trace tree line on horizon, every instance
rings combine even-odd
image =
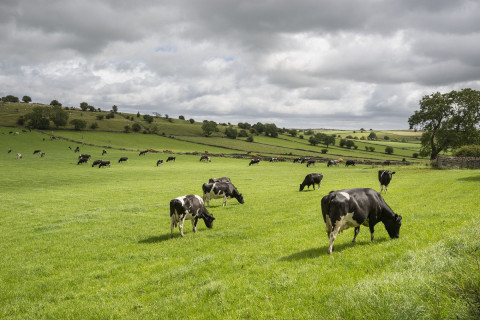
[[[433,160],[442,152],[468,146],[475,146],[480,145],[480,91],[466,88],[459,91],[453,90],[447,93],[436,92],[429,95],[425,95],[419,102],[420,109],[415,111],[413,115],[409,117],[408,121],[410,129],[422,130],[420,156],[429,156]],[[51,120],[57,129],[65,126],[69,123],[73,125],[76,131],[86,129],[87,124],[84,120],[76,119],[68,121],[68,107],[62,108],[62,104],[56,100],[52,100],[49,107],[34,107],[32,111],[18,119],[17,124],[39,129],[49,129]],[[229,123],[224,133],[228,138],[247,137],[247,141],[253,142],[253,136],[262,134],[275,138],[281,133],[289,134],[294,138],[299,132],[295,129],[278,128],[274,123],[260,123],[252,124],[239,122],[237,126],[239,130]],[[310,136],[309,143],[314,146],[321,143],[327,146],[335,144],[335,137],[322,133],[315,134],[311,129],[304,132]],[[204,120],[202,124],[202,132],[206,137],[220,131],[215,121]],[[81,110],[94,112],[103,110],[92,106],[83,101],[79,106]],[[12,95],[1,97],[1,101],[17,103],[21,100]],[[115,104],[105,118],[113,118],[118,111],[118,107]],[[348,148],[355,147],[355,143],[343,138],[340,143]],[[24,103],[32,103],[32,98],[26,95],[21,98]],[[144,115],[144,119],[149,123],[153,123],[153,117],[149,115]],[[141,130],[141,126],[135,123],[132,127],[133,131],[137,132]],[[95,130],[99,124],[93,123],[90,128]],[[125,125],[125,132],[129,132],[130,127]],[[97,120],[103,120],[103,115],[97,116]],[[185,120],[185,116],[179,116],[180,120]],[[189,119],[190,123],[195,124],[195,120]],[[377,138],[368,136],[369,140]],[[171,120],[166,114],[165,118]],[[140,117],[139,111],[136,117]],[[132,115],[129,119],[134,120]],[[159,118],[159,113],[155,113]]]

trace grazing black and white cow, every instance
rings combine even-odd
[[[384,187],[385,189],[385,193],[387,192],[388,188],[388,186],[392,178],[393,174],[397,173],[396,172],[392,172],[388,170],[379,170],[378,175],[378,179],[380,183],[380,192],[384,191],[383,190]]]
[[[171,156],[167,158],[166,162],[172,161],[176,162],[176,157]]]
[[[274,157],[270,158],[269,162],[278,162],[278,158]]]
[[[139,156],[144,155],[147,153],[148,153],[149,150],[143,150],[145,151],[141,151],[139,154]]]
[[[7,153],[11,153],[12,150],[10,148]]]
[[[355,161],[353,160],[347,160],[345,164],[346,167],[351,166],[349,165],[354,166],[355,166]]]
[[[109,168],[110,166],[110,161],[101,161],[99,165],[99,168],[108,166]]]
[[[235,186],[231,183],[221,182],[217,182],[213,183],[204,183],[202,187],[203,193],[203,199],[210,207],[209,203],[210,199],[214,199],[223,198],[222,206],[226,206],[227,202],[227,199],[235,198],[240,204],[244,203],[243,195],[239,193]]]
[[[254,158],[256,159],[252,159],[249,164],[249,166],[254,164],[258,164],[260,163],[260,159],[258,158]]]
[[[380,194],[375,190],[368,188],[358,188],[354,189],[348,189],[332,191],[321,199],[321,205],[323,218],[326,225],[326,230],[329,241],[328,254],[332,254],[335,239],[340,232],[354,226],[354,237],[352,242],[355,242],[361,225],[369,227],[371,236],[371,241],[374,242],[374,227],[378,222],[382,222],[391,238],[398,238],[401,225],[402,216],[395,214],[391,208],[386,203]]]
[[[303,164],[309,161],[311,159],[309,158],[302,158],[301,160],[301,164]]]
[[[16,155],[16,159],[22,159],[22,154],[21,153],[17,153]]]
[[[312,165],[315,165],[316,164],[316,160],[314,159],[310,159],[307,161],[307,165],[306,166],[308,167]]]
[[[163,164],[163,160],[161,159],[159,160],[158,160],[156,165],[158,166],[162,164]]]
[[[207,210],[201,197],[197,195],[188,195],[180,197],[171,200],[170,203],[171,232],[171,236],[173,239],[173,230],[178,224],[181,236],[184,237],[183,230],[183,225],[185,220],[192,220],[193,232],[196,232],[196,228],[198,219],[203,219],[207,227],[211,229],[213,225],[213,222],[215,219]]]
[[[47,156],[46,155],[45,151],[44,153],[43,151],[40,156],[43,157]]]
[[[104,148],[102,151],[102,156],[106,154],[107,154],[107,152]]]
[[[94,162],[93,160],[92,167],[93,167],[100,164],[102,161],[103,160],[95,160]]]
[[[79,149],[78,145],[74,151],[75,153],[80,152],[80,147]]]
[[[300,158],[294,158],[293,161],[293,163],[301,163],[302,159]]]
[[[203,155],[202,155],[200,159],[200,161],[211,162],[211,160],[209,156]]]
[[[329,167],[333,165],[338,166],[339,161],[337,160],[328,160],[327,165],[327,167]]]
[[[309,190],[310,185],[313,185],[313,190],[315,190],[315,184],[319,185],[318,186],[318,190],[320,189],[320,185],[323,178],[323,175],[320,173],[310,173],[305,177],[303,182],[300,185],[300,190],[298,191],[303,191],[303,190],[306,185]]]
[[[39,153],[42,151],[40,150],[36,149],[38,150],[34,150],[33,154]]]
[[[77,163],[77,165],[84,163],[87,163],[89,159],[90,158],[85,158],[81,157],[81,159],[80,157]]]
[[[128,161],[128,157],[121,157],[118,161],[118,163],[124,162]]]
[[[231,179],[227,177],[223,177],[219,178],[211,178],[209,179],[209,183],[222,182],[231,183]]]
[[[87,160],[88,161],[90,159],[91,155],[87,154],[81,154],[78,158],[78,159],[82,159],[82,158]]]

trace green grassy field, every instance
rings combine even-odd
[[[155,161],[168,155],[149,153],[139,158],[137,150],[152,148],[190,151],[203,150],[204,146],[148,135],[96,133],[83,135],[84,143],[108,143],[136,151],[110,149],[103,159],[113,161],[110,168],[92,168],[89,164],[77,165],[77,154],[68,148],[73,143],[61,139],[51,140],[36,132],[8,135],[9,128],[0,128],[0,319],[237,319],[241,318],[260,319],[430,319],[447,318],[476,319],[480,316],[480,279],[479,200],[477,193],[480,174],[474,170],[433,170],[423,164],[390,167],[397,172],[384,198],[394,211],[404,217],[399,239],[391,240],[381,223],[376,226],[376,241],[371,244],[368,228],[362,228],[356,244],[352,244],[353,230],[349,229],[338,236],[333,255],[326,255],[328,243],[320,208],[320,198],[332,190],[356,187],[369,187],[378,190],[377,172],[381,167],[361,165],[349,168],[320,166],[308,168],[302,164],[261,162],[258,166],[248,166],[248,160],[216,157],[209,163],[200,163],[198,156],[178,154],[176,162],[156,167]],[[221,207],[221,200],[212,200],[209,210],[216,218],[213,229],[207,229],[200,220],[197,234],[192,232],[190,222],[184,225],[185,238],[180,238],[178,227],[170,240],[169,200],[187,194],[201,194],[201,185],[210,178],[228,175],[246,200],[242,206],[232,198],[226,207]],[[319,191],[297,191],[303,179],[309,172],[323,172],[324,180]],[[101,159],[101,147],[83,145],[80,151]],[[32,153],[36,148],[46,152],[45,159]],[[117,164],[119,156],[129,156],[129,162]],[[17,152],[23,153],[23,159],[14,159]]]

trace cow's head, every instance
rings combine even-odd
[[[204,221],[207,228],[211,229],[213,226],[213,222],[215,219],[206,209],[205,210],[201,217]]]
[[[303,191],[303,190],[305,186],[303,183],[301,185],[300,183],[300,187],[299,191]]]
[[[236,197],[236,198],[240,204],[244,204],[244,199],[242,194],[238,194]]]
[[[390,219],[384,221],[384,224],[387,231],[389,235],[392,239],[395,238],[399,238],[399,232],[401,225],[402,216],[400,215],[394,214],[394,216]]]

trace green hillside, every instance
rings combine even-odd
[[[67,125],[56,130],[52,122],[50,129],[41,131],[45,134],[67,139],[73,143],[94,145],[99,147],[120,149],[125,148],[133,150],[152,149],[160,151],[171,150],[177,153],[200,153],[240,155],[247,157],[253,154],[260,154],[266,157],[272,156],[283,158],[287,160],[296,157],[314,157],[325,160],[334,158],[353,159],[360,161],[396,161],[421,162],[427,159],[414,157],[419,153],[421,132],[406,131],[344,130],[311,130],[315,133],[325,133],[336,137],[335,145],[327,147],[323,145],[311,146],[308,141],[309,137],[307,130],[298,130],[295,138],[286,132],[274,138],[263,135],[253,135],[253,142],[248,142],[246,138],[229,139],[225,134],[226,124],[217,124],[218,131],[207,137],[202,134],[202,123],[164,117],[153,117],[150,123],[142,115],[123,113],[115,113],[112,118],[106,118],[113,113],[109,111],[83,111],[78,108],[64,107],[69,116]],[[20,126],[17,121],[36,107],[50,107],[45,105],[33,104],[0,102],[0,125],[23,130],[25,125]],[[87,125],[84,130],[76,131],[70,121],[75,119],[84,120]],[[352,140],[356,146],[350,148],[340,147],[340,139]],[[368,136],[372,131],[377,135],[377,140],[368,140]],[[384,151],[387,146],[393,147],[394,151],[391,155]],[[132,132],[132,128],[135,123],[141,127],[137,133]],[[127,126],[129,133],[125,133]],[[96,128],[92,129],[93,123]],[[242,130],[233,125],[238,130]]]

